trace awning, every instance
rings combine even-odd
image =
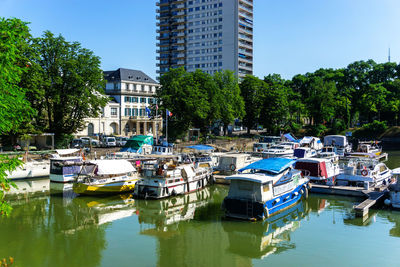
[[[285,134],[284,133],[284,137],[288,139],[288,140],[293,142],[296,141],[296,138],[295,138],[289,133]]]
[[[252,169],[255,170],[260,170],[272,172],[277,174],[290,167],[295,163],[295,160],[284,158],[267,158],[269,159],[265,159],[257,161],[239,170],[239,172],[244,172],[242,171]]]
[[[61,155],[66,155],[75,153],[79,152],[80,149],[57,149],[56,151],[58,155],[63,156]]]
[[[211,146],[205,145],[193,145],[191,146],[186,146],[186,148],[189,148],[197,150],[214,150],[215,148]]]

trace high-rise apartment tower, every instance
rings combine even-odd
[[[217,71],[226,70],[232,70],[240,77],[253,73],[253,0],[159,0],[157,4],[157,52],[158,68],[157,73],[161,75],[171,69],[183,66],[188,71],[199,69],[211,74]]]

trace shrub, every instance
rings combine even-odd
[[[365,124],[360,128],[353,133],[353,136],[357,138],[371,138],[375,139],[376,138],[380,135],[387,130],[388,127],[385,121],[382,121],[382,122],[374,120],[372,123],[369,123]]]

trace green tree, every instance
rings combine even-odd
[[[68,42],[60,35],[56,37],[51,32],[46,31],[42,37],[34,39],[32,46],[35,51],[36,57],[32,63],[35,73],[30,73],[23,79],[29,90],[28,98],[31,102],[31,105],[37,110],[37,114],[34,119],[35,126],[43,130],[55,133],[57,139],[66,134],[71,134],[82,128],[84,122],[84,118],[98,116],[101,108],[107,103],[108,97],[104,96],[105,81],[103,78],[103,73],[100,67],[100,58],[94,55],[92,51],[84,48],[77,42]]]
[[[168,136],[173,139],[183,137],[189,128],[195,126],[203,126],[207,125],[207,120],[211,120],[214,116],[210,116],[210,102],[209,91],[214,91],[210,88],[215,87],[210,75],[204,73],[199,70],[192,73],[185,72],[184,68],[178,68],[176,69],[172,69],[161,77],[160,80],[161,87],[157,94],[158,101],[161,105],[161,110],[164,111],[167,109],[173,113],[173,117],[168,120]]]
[[[224,134],[226,134],[227,126],[233,122],[235,118],[242,118],[245,113],[244,108],[244,102],[242,97],[240,94],[240,90],[237,78],[233,71],[226,70],[222,72],[216,72],[213,78],[217,85],[216,97],[214,97],[214,106],[218,107],[219,111],[218,112],[220,119],[224,126]]]
[[[0,119],[0,135],[6,135],[12,132],[16,132],[22,127],[25,122],[29,120],[33,112],[29,104],[25,99],[25,89],[18,86],[22,75],[29,70],[29,61],[23,56],[23,52],[28,45],[30,37],[29,29],[26,23],[14,18],[10,19],[0,18]],[[11,186],[16,186],[11,181],[7,179],[7,173],[16,169],[22,162],[15,158],[10,158],[1,154],[0,159],[0,215],[8,215],[12,209],[4,200],[4,191],[8,191]]]
[[[251,129],[258,123],[263,105],[263,96],[265,89],[266,85],[264,81],[254,76],[250,75],[246,75],[240,84],[241,95],[243,99],[246,113],[243,119],[243,123],[247,128],[247,133],[249,134]]]

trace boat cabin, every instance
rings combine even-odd
[[[294,150],[293,156],[297,158],[310,158],[316,156],[317,154],[316,150],[312,149],[308,147],[299,147]]]

